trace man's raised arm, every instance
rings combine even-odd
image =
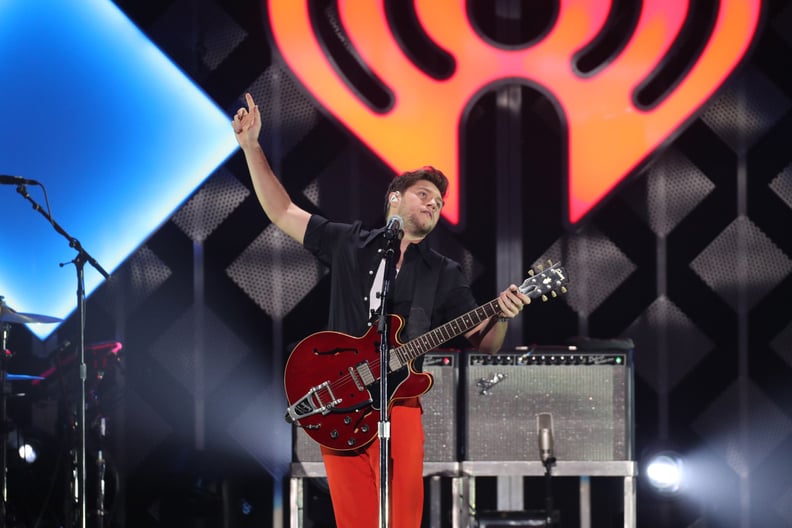
[[[259,143],[259,136],[262,125],[259,109],[250,94],[246,92],[247,109],[243,107],[238,110],[234,117],[232,125],[238,142],[244,154],[256,195],[263,209],[271,221],[285,233],[298,242],[302,244],[310,216],[308,212],[294,204],[283,186],[274,173]]]

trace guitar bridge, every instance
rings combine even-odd
[[[285,417],[286,421],[291,423],[310,416],[320,413],[324,415],[328,413],[343,400],[335,398],[328,380],[323,383],[313,387],[301,398],[292,405],[288,407]],[[329,397],[329,401],[323,401],[322,396]]]

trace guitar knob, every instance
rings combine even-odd
[[[339,435],[338,431],[336,430],[332,430],[330,434],[331,439],[337,439]]]
[[[347,440],[347,444],[351,447],[355,445],[356,444],[356,440],[353,438],[351,438]]]
[[[369,426],[367,424],[363,424],[361,427],[361,430],[363,433],[367,433],[369,430]]]
[[[343,421],[345,425],[349,425],[351,422],[351,417],[347,416],[345,416]]]

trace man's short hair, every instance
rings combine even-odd
[[[387,215],[390,204],[388,197],[394,192],[404,193],[404,191],[419,181],[424,180],[431,182],[437,187],[442,197],[445,198],[448,187],[448,179],[441,171],[428,165],[415,170],[405,172],[398,176],[394,177],[389,186],[385,195],[385,214]]]

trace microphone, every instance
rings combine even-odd
[[[541,413],[537,415],[538,437],[538,443],[541,461],[546,465],[550,465],[554,464],[556,460],[554,455],[553,448],[552,418],[552,414],[548,413]]]
[[[38,181],[22,178],[22,177],[6,175],[0,175],[0,184],[19,185],[41,185]]]
[[[403,235],[402,227],[403,225],[403,218],[398,215],[392,215],[388,220],[384,233],[384,237],[387,239],[401,239]]]

